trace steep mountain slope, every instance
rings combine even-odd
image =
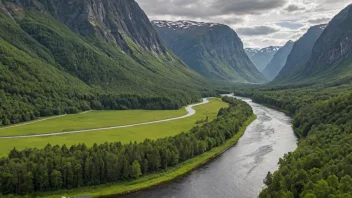
[[[301,78],[308,81],[320,81],[329,79],[346,78],[351,78],[352,72],[352,56],[351,58],[352,50],[352,4],[351,4],[334,17],[325,29],[322,34],[316,42],[313,48],[312,55],[305,68],[301,73]]]
[[[259,71],[263,71],[267,65],[272,59],[273,57],[281,47],[275,46],[270,46],[259,50],[250,48],[247,48],[246,51],[249,56],[249,57],[252,62],[257,68]]]
[[[319,25],[309,28],[309,29],[300,39],[295,42],[291,52],[287,59],[287,61],[285,65],[282,69],[281,71],[273,82],[274,83],[283,83],[290,82],[294,81],[295,78],[299,78],[300,77],[300,73],[304,68],[307,62],[308,62],[312,52],[312,49],[315,43],[324,30],[326,26],[327,25]]]
[[[174,22],[170,21],[152,21],[153,26],[159,33],[169,48],[194,70],[206,77],[213,80],[239,82],[260,83],[265,81],[265,79],[250,61],[243,49],[243,43],[234,31],[226,25],[188,21],[178,21]]]
[[[269,80],[273,80],[278,74],[284,66],[286,63],[288,57],[293,47],[294,43],[293,41],[288,41],[283,47],[279,49],[272,59],[268,64],[264,70],[262,72],[265,77]]]
[[[75,112],[92,108],[121,109],[132,108],[146,108],[150,109],[177,108],[188,103],[198,100],[201,96],[200,92],[209,92],[202,86],[207,85],[207,81],[187,66],[167,48],[152,26],[147,17],[135,1],[129,0],[93,0],[89,1],[75,0],[69,1],[55,0],[51,1],[41,0],[0,0],[0,80],[0,96],[1,100],[0,115],[0,126],[32,119],[39,116],[48,116],[56,114]]]
[[[108,88],[121,88],[121,84],[136,84],[150,82],[150,87],[159,86],[159,82],[152,83],[153,79],[166,78],[163,80],[170,80],[180,83],[198,78],[188,67],[183,64],[168,50],[151,25],[147,17],[134,1],[121,0],[117,1],[101,1],[97,0],[93,1],[82,1],[76,0],[73,2],[56,0],[48,2],[44,0],[33,0],[29,1],[23,0],[21,3],[13,4],[8,1],[3,1],[7,6],[7,10],[11,13],[21,28],[53,53],[55,60],[71,74],[90,84],[106,85],[106,80],[109,80]],[[82,64],[75,66],[78,60],[88,60]],[[142,78],[135,83],[134,75]],[[62,43],[56,44],[59,39]]]

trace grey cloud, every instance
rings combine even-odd
[[[230,14],[228,13],[237,14],[259,14],[266,11],[281,7],[285,5],[286,4],[286,0],[234,0],[217,0],[211,5],[215,8],[221,10],[221,13]]]
[[[239,15],[250,14],[257,15],[279,7],[283,7],[287,2],[287,0],[136,0],[146,12],[150,16],[154,16],[167,15],[177,17],[186,17],[199,18],[219,16],[227,15],[232,14]]]
[[[314,24],[321,24],[329,22],[331,19],[332,18],[327,18],[323,17],[325,18],[320,18],[308,20],[309,23]]]
[[[304,24],[298,22],[286,21],[281,21],[277,23],[276,24],[278,25],[285,28],[292,29],[298,29],[304,26]]]
[[[284,9],[288,12],[295,12],[305,10],[305,8],[303,7],[301,7],[297,5],[292,4],[288,6]]]
[[[267,35],[280,31],[278,29],[268,26],[254,26],[256,27],[239,28],[235,31],[238,31],[236,32],[242,35],[250,36]]]
[[[320,24],[328,22],[328,18],[332,17],[347,5],[352,2],[352,0],[259,0],[134,0],[139,3],[141,7],[151,19],[180,20],[190,20],[208,22],[214,22],[226,24],[235,29],[238,27],[246,27],[244,28],[237,28],[238,33],[241,34],[241,39],[245,41],[246,45],[263,47],[269,44],[278,43],[282,43],[286,40],[298,38],[304,31],[302,30],[316,24]],[[267,43],[263,41],[264,37],[271,38]],[[281,32],[286,32],[279,38],[276,36]],[[299,33],[293,30],[299,30]]]
[[[230,25],[240,24],[240,23],[244,22],[244,19],[243,18],[233,17],[228,17],[226,18],[212,18],[212,20],[218,22],[216,23],[220,23]]]
[[[303,33],[296,33],[292,35],[291,34],[290,39],[294,40],[298,40],[301,36],[302,38]]]

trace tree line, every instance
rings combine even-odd
[[[91,186],[135,179],[147,174],[167,169],[221,145],[236,134],[253,113],[251,107],[246,103],[240,100],[226,97],[222,100],[229,103],[229,107],[221,109],[218,114],[216,119],[210,122],[206,122],[201,126],[196,126],[189,131],[175,136],[154,140],[147,139],[143,142],[139,143],[122,144],[119,142],[112,142],[99,145],[95,144],[91,147],[81,144],[68,147],[65,145],[47,145],[44,149],[30,148],[20,151],[14,149],[9,153],[8,157],[0,159],[0,190],[3,195],[15,194],[20,195],[65,189],[69,189],[87,186]]]
[[[89,110],[122,110],[135,109],[158,110],[171,110],[178,109],[188,104],[199,102],[200,96],[198,95],[188,95],[183,99],[173,98],[161,96],[144,96],[133,94],[125,94],[121,95],[113,94],[81,94],[75,93],[70,96],[45,97],[47,95],[41,95],[36,97],[32,97],[27,95],[11,95],[7,94],[2,90],[0,88],[0,99],[1,103],[0,110],[0,126],[4,126],[32,120],[37,118],[65,114],[73,114]]]

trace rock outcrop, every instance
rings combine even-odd
[[[243,43],[234,30],[227,26],[222,24],[208,23],[189,21],[152,21],[153,25],[170,49],[177,55],[189,66],[194,70],[209,79],[220,81],[225,81],[249,83],[261,83],[266,80],[250,61],[243,48]]]

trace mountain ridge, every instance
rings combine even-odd
[[[287,58],[291,52],[294,42],[290,40],[282,47],[277,51],[272,59],[265,68],[262,72],[265,77],[270,81],[274,79],[278,74],[287,62]]]
[[[287,62],[281,71],[278,75],[274,80],[273,83],[290,83],[294,82],[301,77],[309,60],[311,57],[313,48],[315,44],[323,32],[327,25],[322,23],[321,25],[317,25],[310,27],[307,31],[301,38],[296,41],[290,54],[287,59]]]
[[[260,49],[250,48],[248,48],[244,49],[252,62],[257,68],[260,72],[262,72],[270,61],[271,61],[274,56],[281,47],[279,46],[271,46]]]
[[[177,21],[153,20],[152,23],[154,27],[163,39],[169,48],[185,62],[189,66],[195,71],[207,78],[212,80],[251,83],[261,83],[266,81],[265,79],[249,60],[243,49],[243,44],[236,32],[226,25],[215,23],[209,23],[190,21],[185,20]]]
[[[352,60],[351,58],[352,50],[352,28],[351,24],[352,18],[352,4],[350,4],[333,18],[329,23],[315,44],[312,51],[312,56],[307,64],[307,68],[305,78],[311,79],[311,80],[323,78],[339,77],[351,76],[352,72],[351,64]]]
[[[2,103],[0,110],[0,125],[6,125],[34,119],[38,117],[56,115],[67,113],[74,113],[91,109],[176,109],[189,103],[198,101],[202,95],[213,95],[210,82],[192,70],[167,48],[150,23],[148,18],[135,1],[122,0],[118,1],[106,0],[83,1],[79,0],[66,1],[58,0],[49,1],[43,0],[0,0],[0,52],[2,57],[0,61],[0,96]],[[134,17],[128,14],[133,12]]]

